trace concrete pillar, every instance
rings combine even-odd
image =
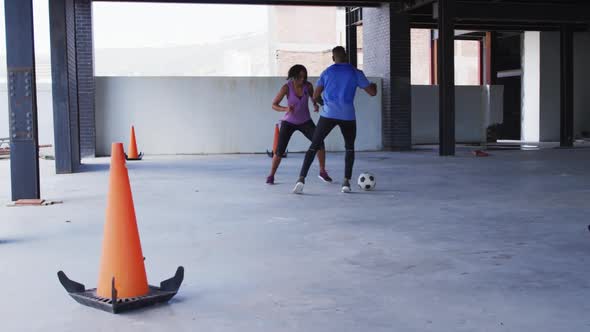
[[[455,154],[455,104],[454,53],[454,32],[455,4],[454,0],[438,1],[437,11],[438,17],[439,42],[438,47],[438,73],[439,95],[439,154],[442,156],[450,156]]]
[[[94,59],[92,19],[92,0],[76,0],[74,8],[75,14],[76,54],[76,60],[78,80],[78,98],[80,130],[80,151],[81,157],[95,157],[96,153],[95,105],[95,89],[94,66]]]
[[[51,51],[52,85],[55,153],[56,171],[59,174],[72,173],[77,171],[80,165],[79,126],[79,117],[76,60],[75,33],[74,0],[54,0],[49,2]]]
[[[51,46],[52,80],[56,168],[57,173],[72,173],[79,170],[81,157],[94,157],[96,144],[95,115],[95,94],[92,27],[92,0],[52,0],[49,5]]]
[[[574,63],[573,26],[565,24],[562,24],[560,32],[560,147],[569,147],[573,146],[574,132],[573,118],[574,114],[574,78],[573,67]]]
[[[410,30],[408,16],[398,11],[399,3],[395,2],[390,5],[384,5],[379,8],[363,8],[363,36],[364,70],[367,76],[379,76],[383,78],[382,96],[383,100],[382,123],[383,146],[385,150],[411,150],[412,135],[411,130],[411,96],[410,65],[411,61],[410,44]]]
[[[588,92],[588,79],[590,76],[590,52],[590,30],[583,32],[576,32],[574,35],[574,134],[580,136],[590,134],[590,95]]]
[[[522,84],[522,109],[521,140],[529,142],[555,142],[560,140],[560,39],[559,32],[525,32],[523,37],[522,54],[523,79]]]
[[[36,199],[40,198],[38,148],[38,134],[34,45],[33,20],[33,9],[31,0],[5,0],[6,45],[7,59],[10,142],[10,160],[12,200],[25,199]]]

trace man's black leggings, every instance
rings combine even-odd
[[[356,137],[356,120],[348,121],[322,117],[320,117],[313,136],[311,145],[305,156],[304,162],[299,176],[305,178],[318,150],[324,141],[324,140],[335,126],[339,126],[344,138],[346,151],[345,158],[345,179],[351,179],[354,160],[354,144]]]

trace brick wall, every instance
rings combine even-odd
[[[75,31],[77,75],[78,87],[79,123],[80,135],[80,149],[81,157],[95,157],[96,136],[95,129],[95,93],[94,72],[93,49],[92,20],[92,0],[75,0]]]
[[[76,70],[76,57],[75,34],[75,17],[74,4],[75,0],[66,0],[66,10],[65,14],[66,26],[67,52],[67,70],[69,107],[70,145],[71,152],[72,172],[76,172],[79,166],[80,156],[79,150],[80,151],[78,135],[79,135],[79,124],[78,119],[79,115],[78,102],[77,77]]]
[[[378,76],[383,78],[382,96],[383,100],[382,122],[383,126],[382,133],[384,150],[406,150],[411,148],[411,97],[410,74],[410,31],[407,17],[397,14],[394,7],[384,5],[379,8],[363,8],[363,68],[367,76]]]

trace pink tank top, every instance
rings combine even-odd
[[[307,84],[304,85],[303,90],[303,95],[300,97],[296,95],[294,84],[292,80],[287,83],[288,87],[287,101],[289,105],[293,106],[294,111],[286,113],[282,120],[290,123],[295,125],[299,125],[305,123],[311,119],[309,108],[309,94]]]

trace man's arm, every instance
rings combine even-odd
[[[370,85],[363,89],[371,96],[376,96],[377,94],[377,85],[374,83],[370,83]]]
[[[358,86],[364,90],[371,96],[376,96],[377,94],[377,86],[376,84],[369,81],[362,70],[357,70],[357,74]]]
[[[314,93],[314,89],[313,84],[309,83],[308,84],[308,92],[312,97],[312,101],[314,108],[314,112],[318,112],[319,111],[319,107],[318,104],[314,98],[313,99]]]
[[[323,101],[321,95],[324,89],[324,87],[322,86],[316,86],[316,88],[313,93],[313,98],[314,102],[318,103],[318,104],[323,106]]]

